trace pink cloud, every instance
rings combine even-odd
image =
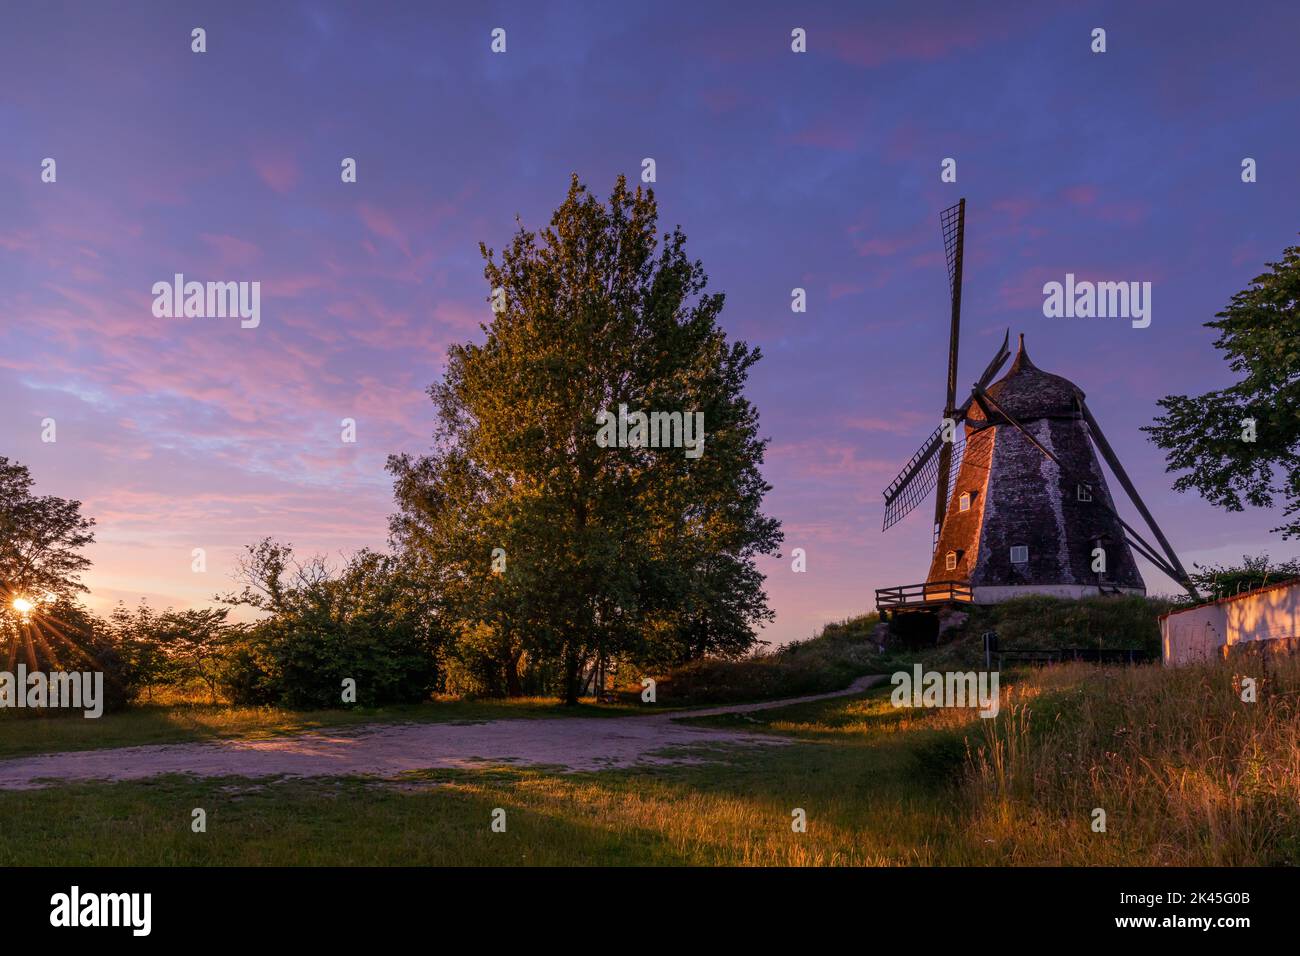
[[[862,458],[856,446],[829,439],[817,438],[794,442],[774,443],[769,447],[768,457],[772,464],[793,470],[797,475],[857,482],[868,479],[893,478],[901,462],[890,459]]]
[[[1118,201],[1105,204],[1098,210],[1098,218],[1104,221],[1118,223],[1126,225],[1136,225],[1142,223],[1148,218],[1150,211],[1150,204],[1141,200],[1132,200],[1128,201]]]
[[[885,151],[886,158],[893,162],[908,161],[916,156],[922,135],[918,127],[910,120],[905,120],[890,131],[886,142]]]
[[[932,62],[957,52],[975,49],[1029,31],[1033,17],[1024,9],[997,9],[979,5],[957,4],[944,9],[910,7],[905,15],[869,15],[857,24],[826,25],[818,42],[825,43],[834,57],[853,66],[873,68],[900,61]]]
[[[1017,198],[1003,198],[995,200],[990,204],[994,211],[1017,225],[1032,213],[1036,212],[1040,205],[1037,200],[1027,197],[1019,197]]]
[[[831,302],[848,296],[859,294],[867,290],[864,284],[856,282],[833,282],[829,288],[828,294]]]
[[[272,277],[262,281],[263,295],[273,295],[278,298],[289,299],[297,298],[306,292],[330,288],[333,284],[329,278],[318,273],[309,274],[289,274]]]
[[[6,233],[0,233],[0,247],[11,252],[35,252],[39,247],[31,232],[23,230],[12,230]]]
[[[1031,270],[1012,277],[1001,284],[998,291],[998,301],[1004,308],[1013,310],[1037,308],[1041,309],[1043,301],[1042,287],[1049,278],[1047,271],[1041,268]]]
[[[816,121],[804,127],[788,137],[788,141],[798,145],[803,145],[835,150],[848,151],[856,148],[861,137],[860,126],[844,122],[843,117],[836,115],[832,115]]]
[[[282,152],[273,152],[256,157],[252,160],[252,164],[259,177],[265,184],[278,193],[286,193],[293,189],[300,177],[300,170],[296,160]]]
[[[909,248],[915,244],[915,240],[910,237],[895,236],[897,237],[879,237],[866,240],[855,241],[854,245],[859,255],[864,257],[875,256],[891,256],[899,253]]]
[[[385,210],[363,202],[358,204],[357,211],[363,223],[370,232],[395,244],[408,258],[411,254],[409,245],[404,234],[391,214]]]
[[[933,417],[914,411],[903,411],[891,417],[867,416],[855,416],[842,419],[844,427],[867,432],[879,432],[917,437],[918,441],[922,438],[926,425],[934,426]]]
[[[1097,187],[1092,185],[1077,185],[1064,188],[1063,194],[1067,201],[1075,205],[1090,205],[1096,201],[1099,191]]]
[[[228,266],[240,266],[248,264],[261,255],[259,247],[254,243],[231,236],[203,233],[199,237],[215,250],[219,258],[219,265],[223,267]]]
[[[720,87],[701,92],[698,96],[712,115],[720,115],[734,110],[749,99],[742,88],[736,87]]]

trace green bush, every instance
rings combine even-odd
[[[318,558],[304,565],[293,564],[291,549],[268,541],[252,549],[247,573],[250,586],[234,603],[247,604],[269,614],[228,650],[219,679],[222,691],[234,702],[253,704],[273,703],[294,708],[343,707],[344,680],[356,681],[356,704],[368,706],[425,701],[438,686],[441,634],[424,592],[395,559],[368,551],[360,552],[335,574]]]
[[[221,680],[222,690],[233,702],[247,704],[278,704],[293,708],[322,708],[342,706],[343,681],[350,678],[356,682],[356,703],[365,706],[417,702],[427,699],[435,688],[438,674],[433,649],[411,629],[399,627],[371,628],[356,622],[346,623],[326,618],[308,619],[276,619],[259,625],[248,639],[229,653]]]
[[[273,656],[256,634],[229,647],[219,677],[219,686],[223,695],[233,703],[242,705],[265,706],[277,703],[281,692],[280,683],[274,669]]]

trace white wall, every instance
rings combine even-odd
[[[1177,665],[1215,658],[1222,653],[1220,648],[1247,642],[1300,637],[1300,581],[1287,586],[1268,588],[1237,597],[1171,614],[1161,621],[1163,660],[1166,665]]]
[[[1228,645],[1250,640],[1265,640],[1300,637],[1300,582],[1294,582],[1291,586],[1262,591],[1249,597],[1225,603],[1227,621]]]
[[[1216,603],[1193,608],[1171,614],[1161,621],[1162,657],[1165,665],[1179,665],[1209,660],[1218,656],[1220,647],[1225,644],[1227,627],[1225,605]]]

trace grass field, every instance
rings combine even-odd
[[[1294,661],[1271,665],[1258,703],[1242,703],[1232,681],[1242,664],[1183,669],[1064,666],[1037,671],[1005,690],[1003,710],[995,720],[979,720],[972,711],[895,709],[888,689],[758,713],[711,718],[709,722],[791,737],[791,746],[727,752],[719,762],[584,774],[506,767],[410,774],[395,782],[363,779],[266,780],[157,778],[148,782],[76,785],[0,793],[0,864],[305,864],[466,865],[559,864],[853,865],[906,864],[1232,865],[1300,864],[1300,667]],[[522,705],[466,705],[453,719],[564,712],[536,702]],[[198,735],[236,732],[234,719],[198,723]],[[192,809],[207,813],[207,833],[190,832]],[[490,830],[493,808],[506,810],[506,833]],[[792,811],[806,811],[807,832],[792,832]],[[1107,810],[1106,832],[1092,829],[1096,808]]]
[[[479,772],[443,771],[406,775],[398,785],[357,779],[267,782],[231,779],[194,782],[173,777],[146,783],[66,786],[43,791],[0,793],[0,863],[187,864],[226,863],[477,864],[786,864],[908,862],[914,841],[944,810],[941,796],[924,797],[913,809],[886,806],[908,798],[908,748],[902,739],[874,740],[875,734],[846,733],[835,724],[893,722],[892,708],[878,695],[828,709],[815,705],[785,710],[774,724],[765,713],[744,720],[746,726],[785,730],[793,718],[803,726],[800,743],[760,757],[737,753],[727,763],[573,775],[540,769],[495,768]],[[808,810],[809,833],[792,833],[791,811],[797,806]],[[208,833],[190,833],[191,810],[207,809]],[[488,824],[494,807],[506,809],[507,832],[492,833]],[[27,847],[16,837],[39,826],[40,839]],[[863,803],[881,804],[864,817]]]

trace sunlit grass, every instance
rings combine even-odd
[[[1052,669],[1043,676],[1051,691],[1031,685],[1016,692],[997,720],[982,726],[964,791],[971,804],[972,827],[984,829],[1006,848],[1008,862],[1070,864],[1247,865],[1300,863],[1300,659],[1215,664],[1171,670],[1150,668],[1096,670],[1080,664]],[[1243,702],[1238,678],[1252,675],[1261,686],[1257,702]],[[1106,833],[1094,832],[1091,821],[1096,808],[1106,812]]]
[[[790,746],[709,752],[712,762],[577,775],[539,767],[426,771],[391,781],[361,779],[277,781],[164,779],[116,784],[83,784],[0,794],[0,863],[184,864],[743,865],[1273,865],[1300,862],[1300,661],[1271,664],[1258,704],[1243,704],[1233,676],[1262,671],[1262,665],[1226,664],[1180,670],[1069,665],[1033,671],[1017,682],[1003,681],[1002,713],[994,720],[980,719],[974,710],[902,710],[891,707],[887,685],[862,696],[819,701],[775,710],[700,719],[704,723],[791,737]],[[549,702],[448,706],[452,719],[568,712]],[[208,833],[190,833],[190,810],[208,809]],[[492,809],[507,811],[507,833],[490,832]],[[1107,809],[1107,832],[1093,832],[1092,810]],[[807,833],[790,828],[796,807],[807,813]],[[262,715],[263,728],[285,717]],[[19,838],[40,831],[38,842]]]

